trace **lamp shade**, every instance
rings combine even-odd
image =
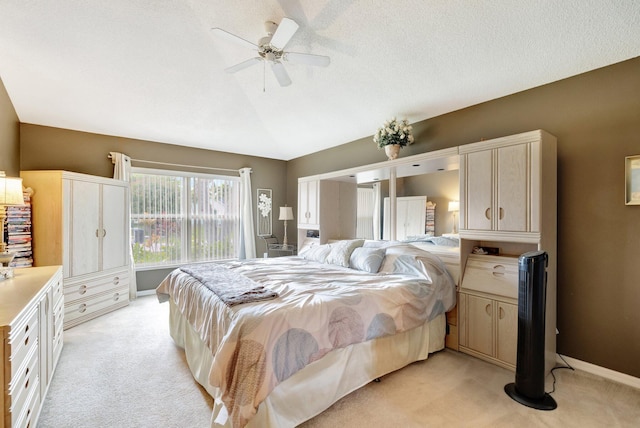
[[[284,207],[280,207],[279,218],[279,220],[293,220],[293,214],[292,207],[288,207],[286,206]]]
[[[22,178],[10,178],[5,176],[4,172],[0,172],[0,205],[24,205],[24,198],[22,188]]]
[[[459,211],[459,201],[450,201],[448,204],[448,211],[450,212],[454,212]]]

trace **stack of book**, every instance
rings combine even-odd
[[[20,268],[33,266],[32,249],[31,218],[31,203],[30,192],[24,192],[25,206],[10,206],[6,207],[6,235],[7,251],[15,253],[14,260],[10,263],[10,267]]]

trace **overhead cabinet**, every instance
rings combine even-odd
[[[319,202],[320,192],[320,180],[314,179],[308,180],[299,180],[298,187],[298,227],[301,227],[311,229],[319,229],[319,210],[320,206]]]
[[[63,265],[65,304],[65,329],[128,304],[129,300],[129,263],[128,184],[123,181],[63,171],[23,171],[21,175],[25,186],[33,187],[33,241],[35,266]]]

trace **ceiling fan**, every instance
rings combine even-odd
[[[307,65],[324,67],[328,66],[330,62],[330,58],[326,56],[284,51],[284,48],[291,39],[299,27],[297,23],[291,19],[284,17],[279,25],[271,21],[265,22],[265,28],[267,36],[263,37],[255,44],[220,28],[212,28],[214,34],[226,39],[244,46],[257,52],[257,56],[225,69],[229,73],[234,73],[259,62],[263,62],[265,66],[268,62],[280,86],[289,86],[292,82],[282,62],[283,61]]]

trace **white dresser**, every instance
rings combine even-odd
[[[63,346],[63,312],[64,300],[62,288],[62,270],[60,266],[48,266],[16,269],[14,277],[0,281],[0,327],[2,342],[0,349],[4,370],[0,371],[0,379],[3,389],[3,404],[0,408],[0,427],[35,427],[46,394]]]
[[[34,189],[32,200],[34,266],[63,265],[65,303],[65,329],[127,305],[129,301],[129,262],[128,183],[119,180],[63,171],[22,171],[23,184]]]

